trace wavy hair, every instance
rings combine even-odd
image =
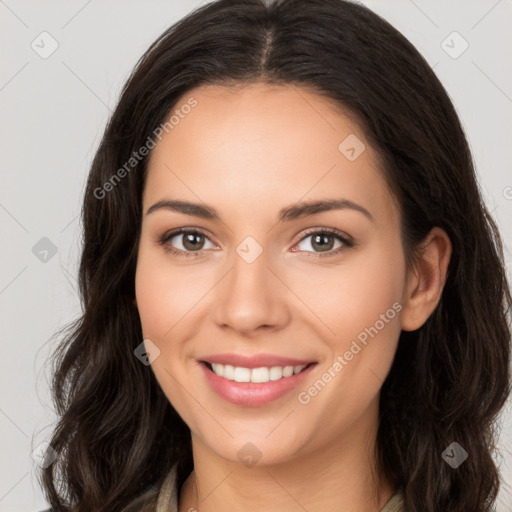
[[[193,468],[189,429],[163,394],[150,367],[139,363],[133,351],[143,341],[140,320],[134,301],[136,263],[141,221],[141,203],[148,157],[142,158],[113,185],[112,177],[144,144],[191,88],[208,84],[235,86],[258,82],[303,88],[329,99],[332,105],[353,115],[383,163],[383,172],[400,207],[403,247],[409,262],[423,239],[435,225],[447,231],[454,248],[441,301],[424,325],[414,332],[402,332],[393,365],[381,389],[376,457],[380,470],[403,489],[408,512],[490,512],[499,490],[499,474],[492,455],[496,449],[497,417],[510,391],[510,310],[512,303],[498,230],[482,200],[468,143],[449,96],[427,62],[407,39],[383,19],[364,6],[344,0],[217,0],[196,9],[165,31],[140,58],[127,81],[92,162],[82,207],[83,247],[78,275],[82,315],[66,329],[52,356],[52,393],[58,417],[50,442],[59,458],[39,474],[46,497],[55,512],[120,512],[155,494],[173,465],[177,462],[179,487]],[[467,460],[454,471],[440,455],[454,441],[469,453]]]

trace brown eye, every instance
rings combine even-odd
[[[181,235],[182,237],[182,243],[186,250],[192,250],[190,251],[198,250],[202,249],[202,245],[204,244],[204,239],[205,239],[204,235],[197,233],[186,233]]]
[[[348,248],[353,247],[354,243],[345,235],[337,230],[321,229],[322,230],[311,231],[303,237],[297,246],[299,251],[302,251],[315,254],[320,257],[324,257],[337,255],[342,250]],[[312,251],[308,249],[312,247]]]
[[[206,235],[196,230],[187,230],[181,229],[179,230],[165,234],[160,240],[160,244],[162,244],[166,250],[174,254],[186,256],[199,255],[203,250],[216,247],[209,239]],[[211,243],[211,247],[207,247],[207,242]]]
[[[317,234],[312,236],[311,246],[320,252],[328,251],[332,249],[335,243],[335,238],[333,235]]]

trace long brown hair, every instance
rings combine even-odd
[[[492,456],[495,445],[495,420],[510,390],[510,296],[498,230],[482,200],[467,140],[448,94],[419,52],[391,25],[364,6],[343,0],[218,0],[197,9],[164,32],[141,57],[123,89],[120,99],[109,121],[91,167],[82,210],[83,246],[79,275],[83,315],[70,326],[53,356],[53,395],[59,419],[50,442],[59,457],[41,473],[45,494],[55,512],[120,512],[144,494],[153,496],[174,463],[178,463],[178,486],[193,468],[189,429],[166,399],[152,372],[133,355],[142,340],[141,323],[134,303],[134,280],[141,221],[141,200],[148,156],[126,165],[189,90],[203,84],[240,85],[254,81],[292,85],[312,90],[353,114],[384,164],[385,173],[400,206],[405,251],[410,256],[434,225],[446,230],[454,247],[441,302],[426,323],[415,332],[402,332],[394,362],[381,391],[377,457],[381,469],[404,490],[406,509],[411,512],[459,512],[490,511],[499,487],[499,475]],[[440,456],[455,441],[470,455],[456,470]]]

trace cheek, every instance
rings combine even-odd
[[[135,279],[135,286],[137,305],[144,335],[150,339],[162,337],[166,322],[168,330],[170,326],[167,321],[167,316],[164,312],[168,306],[167,302],[172,295],[166,293],[166,281],[163,277],[161,269],[155,262],[150,252],[141,247],[139,251]]]
[[[365,260],[360,261],[358,265],[352,269],[352,273],[347,281],[344,296],[343,320],[351,319],[358,326],[360,330],[373,325],[396,303],[401,301],[405,272],[399,255],[394,256],[381,252],[378,257],[371,255]],[[392,312],[387,316],[396,317]]]
[[[405,264],[399,243],[394,246],[382,244],[363,251],[335,269],[322,269],[321,273],[315,272],[315,279],[308,277],[308,285],[301,289],[311,308],[329,329],[322,329],[324,342],[329,354],[325,361],[325,371],[335,375],[332,387],[316,401],[317,407],[328,408],[334,403],[344,405],[334,414],[338,422],[344,422],[349,417],[357,417],[377,395],[392,363],[401,329],[400,316],[403,285],[405,277]],[[324,374],[326,383],[332,376]],[[307,289],[313,290],[308,296]]]
[[[181,320],[186,316],[188,322],[194,315],[195,307],[211,286],[205,278],[207,273],[200,274],[198,267],[197,273],[190,267],[183,268],[170,264],[168,256],[162,248],[153,248],[141,245],[139,252],[136,273],[135,282],[137,305],[144,335],[150,338],[152,337],[163,342],[167,336],[171,337],[174,326],[178,326]]]
[[[345,261],[335,266],[317,266],[314,271],[300,272],[296,269],[286,271],[288,274],[285,280],[290,283],[303,304],[320,320],[318,324],[324,336],[331,340],[335,349],[340,350],[363,330],[373,325],[391,308],[387,318],[393,320],[385,325],[397,323],[397,307],[393,308],[393,304],[401,302],[405,276],[405,264],[399,244],[388,248],[383,244],[350,254]]]
[[[334,348],[337,356],[341,354],[347,363],[345,367],[345,376],[350,382],[348,386],[354,396],[365,395],[367,400],[377,393],[389,370],[392,363],[401,329],[402,291],[405,277],[405,262],[399,244],[396,250],[370,251],[352,267],[344,285],[335,329],[337,336]]]
[[[199,280],[189,279],[189,275],[170,265],[166,254],[163,250],[142,244],[139,249],[135,280],[135,287],[137,303],[144,339],[148,338],[159,347],[160,355],[151,363],[151,368],[161,388],[169,401],[187,422],[194,422],[189,412],[190,404],[180,384],[185,378],[185,370],[182,366],[181,354],[183,347],[179,337],[186,338],[189,333],[183,332],[191,327],[189,323],[194,314],[194,305],[205,292],[198,288],[202,288]]]

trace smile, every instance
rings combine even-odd
[[[290,377],[301,372],[308,365],[262,367],[256,368],[250,368],[214,363],[213,364],[207,363],[212,371],[217,375],[231,381],[242,382],[264,383]]]
[[[256,407],[262,406],[274,401],[288,394],[305,380],[317,364],[316,362],[306,364],[281,366],[264,366],[252,368],[200,361],[199,366],[210,388],[223,399],[233,404],[241,406]]]

